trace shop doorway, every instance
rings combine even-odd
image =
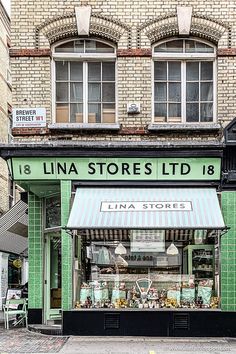
[[[46,239],[45,256],[45,312],[44,314],[45,322],[53,320],[61,319],[61,257],[61,237],[60,232],[53,232],[45,235]]]

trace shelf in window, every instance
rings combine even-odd
[[[208,259],[213,259],[213,255],[197,255],[192,258],[193,260],[201,258]]]
[[[205,269],[201,268],[196,268],[194,269],[193,270],[193,271],[197,271],[197,272],[201,271],[206,272],[213,272],[213,269],[211,268],[203,268]]]

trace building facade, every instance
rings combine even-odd
[[[10,46],[10,20],[2,4],[0,4],[0,9],[1,13],[0,20],[0,39],[1,37],[0,46],[1,55],[0,68],[0,87],[1,91],[0,104],[1,109],[0,112],[0,119],[1,143],[8,143],[9,135],[9,115],[11,108],[11,89],[10,66],[9,48]],[[0,181],[1,189],[0,212],[1,214],[9,209],[9,175],[6,163],[2,158],[1,160],[1,168]]]
[[[223,133],[232,131],[235,103],[235,61],[236,49],[234,2],[167,2],[99,1],[39,2],[12,0],[12,47],[10,51],[12,72],[13,98],[13,142],[1,147],[1,156],[7,161],[14,180],[28,192],[29,223],[29,322],[34,325],[62,319],[62,333],[67,334],[160,335],[227,335],[234,336],[236,302],[235,193],[234,181],[228,177],[236,167],[231,159],[232,148],[227,146]]]

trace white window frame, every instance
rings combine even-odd
[[[63,61],[61,60],[70,61],[74,61],[83,62],[83,123],[73,123],[69,122],[65,124],[94,124],[92,123],[88,123],[88,67],[88,62],[98,61],[103,62],[108,62],[110,61],[115,62],[115,122],[110,124],[116,124],[118,115],[117,112],[118,107],[117,92],[117,60],[116,62],[117,55],[116,50],[116,46],[107,41],[94,38],[78,38],[78,40],[90,40],[106,44],[114,49],[114,53],[70,53],[62,52],[64,53],[55,52],[55,48],[65,43],[72,41],[77,40],[77,38],[71,38],[58,42],[52,46],[52,55],[53,59],[51,64],[52,80],[52,103],[53,101],[52,110],[52,119],[53,123],[60,124],[64,123],[57,123],[56,120],[56,64],[55,66],[56,61]],[[95,124],[105,124],[101,122]]]
[[[152,48],[152,107],[152,122],[155,124],[160,124],[160,123],[155,122],[155,102],[154,98],[155,93],[154,88],[154,66],[156,61],[177,61],[181,62],[181,122],[175,124],[211,124],[216,123],[217,117],[217,69],[216,52],[216,48],[213,44],[201,39],[193,37],[187,38],[172,37],[172,38],[155,43]],[[210,122],[186,122],[186,62],[190,61],[194,61],[201,62],[211,61],[213,64],[213,120]],[[169,42],[175,40],[191,40],[208,45],[215,50],[211,53],[182,53],[174,52],[176,53],[164,52],[154,52],[155,47],[164,43]],[[168,116],[167,118],[167,122],[161,124],[173,124],[168,122]]]

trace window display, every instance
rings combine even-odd
[[[180,308],[201,309],[216,309],[219,305],[219,295],[215,286],[215,268],[214,249],[219,239],[210,232],[206,232],[200,242],[198,237],[194,237],[194,230],[134,230],[128,230],[120,232],[120,237],[115,237],[115,233],[110,230],[109,236],[97,238],[91,231],[89,237],[82,233],[77,237],[81,237],[81,253],[79,258],[81,262],[81,272],[79,276],[81,282],[75,303],[75,308],[108,308],[123,309],[127,308],[140,309],[163,309],[168,308],[176,309]]]

